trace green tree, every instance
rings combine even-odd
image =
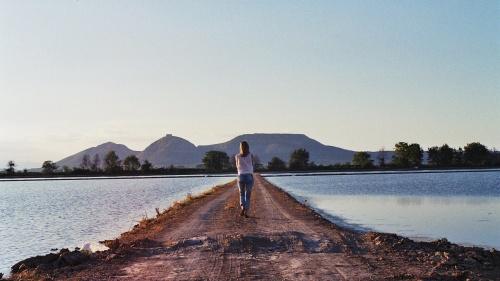
[[[42,166],[42,172],[45,174],[51,174],[55,172],[58,168],[58,167],[55,162],[48,160],[46,162],[45,160]]]
[[[281,171],[286,170],[286,162],[278,157],[273,157],[269,163],[268,161],[267,169],[271,171]]]
[[[454,154],[454,150],[451,148],[446,144],[445,144],[440,147],[435,146],[428,149],[428,163],[432,165],[439,166],[451,166],[453,163]]]
[[[409,145],[409,161],[412,166],[419,166],[422,164],[424,151],[423,150],[420,146],[419,144],[414,143]]]
[[[82,158],[81,165],[80,163],[80,168],[84,170],[88,170],[91,169],[91,165],[92,165],[90,156],[88,154],[84,154]]]
[[[439,161],[439,149],[437,146],[433,146],[435,147],[428,148],[427,155],[427,160],[430,165],[438,166],[440,164]]]
[[[141,170],[145,172],[150,171],[152,168],[153,167],[152,163],[150,163],[146,158],[141,166]]]
[[[385,147],[382,147],[378,152],[377,158],[379,166],[381,167],[385,167],[386,166],[387,154],[387,150],[386,152]]]
[[[99,154],[95,154],[91,165],[91,170],[94,172],[99,172],[101,170],[100,165],[101,167],[101,160]]]
[[[255,154],[252,154],[253,158],[254,165],[256,169],[264,168],[263,167],[263,163],[262,165],[261,160],[259,156]],[[233,158],[234,160],[234,157]]]
[[[392,163],[397,166],[408,167],[409,167],[409,147],[408,143],[404,142],[399,142],[395,144],[395,148],[394,153],[392,157]]]
[[[443,144],[439,149],[439,159],[440,165],[445,166],[449,166],[453,165],[453,163],[454,149],[453,149],[446,144]]]
[[[369,153],[365,152],[356,152],[353,157],[352,164],[355,166],[363,168],[368,168],[373,166],[373,160],[371,160],[371,156]]]
[[[497,166],[500,165],[500,153],[495,147],[490,150],[491,160],[491,165]]]
[[[111,150],[113,151],[109,151],[104,158],[104,170],[109,173],[117,172],[121,171],[121,161],[115,152],[115,151]]]
[[[73,171],[72,170],[69,166],[65,165],[63,165],[62,168],[63,173],[69,174]]]
[[[309,153],[306,149],[302,148],[293,151],[290,155],[289,167],[293,170],[298,170],[305,169],[308,167],[309,157]]]
[[[202,162],[204,165],[206,170],[211,171],[220,171],[229,167],[229,157],[226,152],[220,151],[216,151],[212,150],[207,152],[204,158],[203,157]]]
[[[465,164],[473,166],[483,166],[488,164],[490,153],[486,146],[485,146],[478,142],[468,143],[464,148],[464,160]]]
[[[392,158],[392,162],[394,165],[404,167],[417,166],[421,165],[423,157],[423,151],[419,144],[414,143],[409,145],[405,142],[398,142],[395,146],[394,154]]]
[[[11,174],[15,173],[15,168],[17,165],[13,162],[15,161],[10,160],[9,162],[8,160],[7,167],[9,168],[5,169],[5,171],[7,174]]]
[[[126,157],[123,162],[123,169],[127,171],[137,171],[141,166],[139,159],[134,155],[130,155]]]
[[[460,146],[458,149],[454,149],[453,152],[453,165],[460,166],[464,165],[463,164],[463,159],[464,153],[462,148]]]

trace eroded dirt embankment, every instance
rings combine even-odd
[[[144,221],[132,231],[125,233],[118,239],[106,242],[110,250],[89,255],[84,253],[74,252],[54,254],[50,262],[27,261],[18,265],[11,279],[36,280],[262,280],[465,280],[500,280],[500,255],[498,251],[486,251],[480,248],[461,247],[450,243],[444,239],[429,243],[417,242],[396,235],[371,232],[361,235],[335,225],[298,202],[286,193],[256,175],[256,179],[249,218],[240,217],[237,186],[235,181],[215,188],[208,193],[174,205],[155,219]]]

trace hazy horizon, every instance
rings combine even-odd
[[[256,133],[302,133],[324,144],[355,151],[376,151],[383,147],[390,151],[397,142],[419,143],[424,149],[446,143],[455,149],[472,142],[480,142],[490,148],[500,149],[500,3],[496,1],[272,1],[98,1],[94,0],[37,2],[39,1],[0,1],[0,166],[12,159],[21,170],[26,163],[41,163],[46,160],[57,161],[75,153],[108,141],[123,144],[133,150],[143,150],[147,145],[169,133],[199,145],[220,143],[238,135]]]

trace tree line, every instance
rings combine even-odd
[[[427,163],[423,165],[424,154],[424,150],[419,144],[415,143],[397,142],[392,157],[388,159],[388,152],[383,149],[379,150],[377,155],[378,165],[375,164],[368,152],[356,152],[351,163],[346,164],[352,168],[416,168],[420,167],[433,168],[471,167],[491,167],[500,165],[500,153],[494,149],[490,150],[484,145],[478,142],[469,143],[463,148],[459,147],[458,149],[452,148],[447,144],[440,146],[434,146],[427,149]]]
[[[388,160],[388,152],[383,148],[377,152],[376,163],[371,154],[365,151],[356,152],[353,157],[352,162],[338,163],[327,165],[317,165],[310,161],[309,152],[304,148],[298,148],[291,152],[288,162],[278,157],[273,157],[266,165],[262,164],[258,155],[253,154],[256,170],[261,171],[292,171],[315,170],[359,169],[390,168],[443,167],[487,167],[500,165],[500,153],[494,149],[490,150],[484,145],[478,142],[469,143],[462,148],[455,149],[446,144],[431,147],[427,149],[427,164],[423,166],[424,150],[420,145],[416,143],[397,142],[392,155]],[[54,161],[46,160],[41,167],[44,174],[54,174],[59,173],[76,175],[97,174],[132,174],[136,173],[155,174],[176,174],[183,173],[235,171],[236,170],[234,157],[230,157],[225,151],[207,151],[202,160],[203,166],[195,169],[188,169],[171,166],[158,168],[146,159],[142,162],[134,155],[130,155],[121,161],[115,151],[109,151],[101,161],[99,154],[92,155],[84,154],[81,160],[80,166],[71,168],[67,166],[59,167]],[[14,161],[9,161],[4,172],[8,175],[16,174]],[[26,168],[23,173],[28,173]]]
[[[383,168],[387,169],[410,168],[416,168],[425,167],[429,168],[448,167],[488,167],[500,165],[500,153],[494,149],[490,150],[484,145],[478,142],[469,143],[463,148],[454,149],[445,144],[440,147],[435,146],[427,149],[427,164],[423,165],[424,151],[420,144],[414,143],[399,142],[395,144],[395,148],[392,156],[388,158],[388,151],[382,148],[377,152],[377,165],[369,152],[364,151],[356,152],[353,157],[352,162],[338,163],[327,165],[317,165],[313,162],[309,162],[309,152],[304,148],[300,148],[291,152],[288,163],[278,157],[274,157],[268,162],[266,168],[261,164],[257,155],[257,169],[272,171],[282,171],[321,170],[354,169],[364,169]],[[229,157],[225,152],[219,151],[209,151],[203,160],[205,167],[209,170],[217,171],[224,170],[230,170],[235,167],[229,161]]]

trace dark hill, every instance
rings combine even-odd
[[[94,155],[99,154],[100,159],[102,164],[104,158],[109,151],[114,151],[121,160],[125,159],[128,155],[138,155],[139,151],[134,151],[130,149],[126,146],[122,144],[117,144],[112,142],[108,142],[98,146],[89,148],[78,153],[68,157],[56,162],[59,167],[67,166],[71,168],[76,167],[80,167],[84,155],[88,154],[93,161]]]
[[[239,144],[242,140],[246,140],[250,145],[250,149],[252,153],[260,158],[261,163],[266,164],[274,157],[278,157],[288,163],[291,152],[297,149],[302,148],[306,149],[310,155],[310,162],[315,162],[316,165],[323,164],[325,165],[334,164],[338,162],[343,163],[347,161],[351,161],[355,152],[343,149],[337,147],[324,145],[317,141],[302,134],[245,134],[237,137],[227,142],[219,144],[203,146],[198,146],[204,156],[205,151],[213,150],[224,151],[232,156],[239,152]]]
[[[142,152],[138,154],[138,157],[142,162],[146,159],[156,167],[181,166],[192,167],[201,162],[203,156],[199,154],[196,146],[187,140],[167,134],[166,136],[154,142],[150,145]]]
[[[140,159],[141,163],[146,159],[152,163],[155,167],[167,167],[172,166],[194,167],[202,163],[202,159],[207,151],[212,150],[223,151],[227,153],[231,158],[239,152],[239,143],[243,140],[249,141],[251,152],[259,157],[261,163],[265,165],[274,157],[278,157],[287,162],[289,161],[291,152],[302,147],[310,153],[310,161],[318,165],[322,164],[327,165],[338,163],[351,162],[355,152],[336,147],[323,144],[302,134],[267,134],[257,133],[255,134],[246,134],[238,136],[226,142],[217,144],[196,146],[185,139],[168,134],[164,137],[154,142],[143,151],[133,151],[123,145],[110,142],[88,149],[56,162],[61,167],[65,165],[69,167],[79,167],[84,154],[88,154],[92,158],[96,153],[101,157],[101,161],[110,150],[114,150],[121,160],[130,155],[135,155]],[[372,159],[376,160],[376,153],[372,152]]]

